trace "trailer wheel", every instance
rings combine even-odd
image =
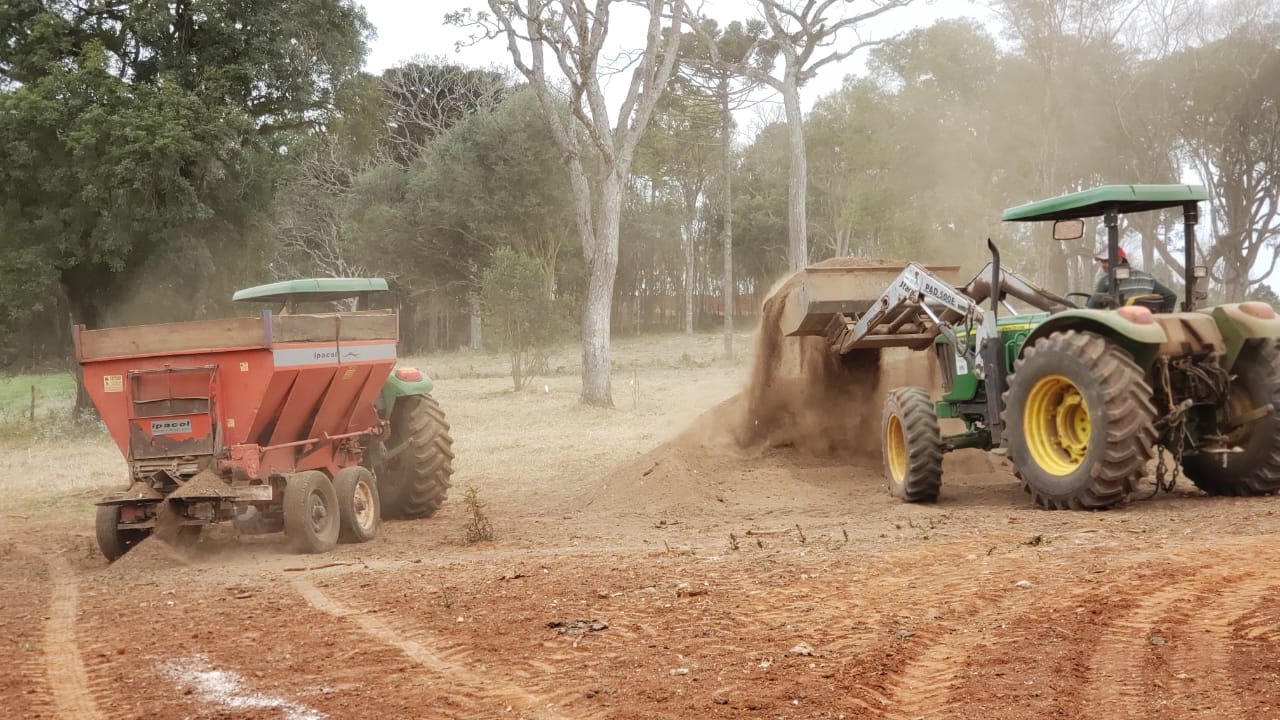
[[[1228,441],[1244,451],[1226,455],[1225,467],[1219,455],[1202,454],[1184,457],[1183,472],[1200,490],[1212,495],[1239,496],[1271,494],[1280,491],[1280,346],[1274,338],[1247,345],[1234,368],[1235,378],[1230,387],[1228,404],[1233,413],[1240,415],[1270,403],[1273,407],[1268,414],[1240,427],[1228,429]]]
[[[418,518],[433,515],[446,500],[452,472],[452,441],[444,414],[436,400],[427,394],[398,398],[392,416],[391,438],[386,446],[393,449],[408,443],[400,453],[383,466],[375,469],[380,485],[383,515],[387,517]]]
[[[341,469],[335,476],[333,482],[339,506],[340,526],[339,541],[349,543],[361,543],[370,541],[376,536],[380,522],[380,505],[377,484],[373,475],[367,468],[355,466]]]
[[[336,545],[340,530],[339,505],[333,484],[323,472],[313,470],[297,473],[288,477],[284,495],[283,508],[285,531],[295,551],[303,553],[320,553],[329,551]]]
[[[1038,339],[1018,360],[1004,399],[1004,415],[1011,457],[1021,479],[1037,504],[1047,509],[1101,509],[1120,503],[1131,493],[1149,458],[1156,434],[1150,388],[1143,373],[1127,352],[1098,334],[1068,330]]]
[[[886,478],[892,495],[907,502],[932,502],[937,500],[940,491],[942,467],[942,445],[935,407],[924,389],[916,387],[902,387],[889,393],[884,406],[882,429],[882,444]]]
[[[149,529],[118,529],[118,524],[120,509],[120,505],[101,505],[97,507],[95,528],[97,542],[100,550],[109,562],[113,562],[119,558],[143,540],[147,538],[150,533]]]

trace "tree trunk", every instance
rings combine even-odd
[[[1244,300],[1248,289],[1248,267],[1242,267],[1242,263],[1228,259],[1224,264],[1223,277],[1223,283],[1224,301],[1228,303],[1240,302]]]
[[[79,283],[64,276],[61,285],[69,311],[71,324],[84,324],[88,330],[99,329],[101,321],[101,306],[82,291]],[[78,361],[72,356],[69,369],[76,382],[76,397],[73,412],[78,418],[83,411],[95,412],[95,408],[84,384],[82,368]]]
[[[694,229],[692,219],[688,218],[684,229],[684,293],[683,304],[684,308],[683,317],[684,332],[688,335],[693,334],[693,315],[695,282],[694,253]]]
[[[427,300],[430,310],[426,319],[426,342],[429,352],[434,352],[440,350],[439,327],[440,329],[439,293],[433,289],[427,295]]]
[[[478,300],[472,298],[470,305],[470,349],[474,351],[478,351],[483,347],[482,338],[482,320]]]
[[[732,117],[729,104],[728,79],[721,79],[719,90],[721,105],[721,163],[723,223],[722,242],[724,264],[723,279],[723,306],[724,320],[723,339],[725,356],[730,359],[733,357],[734,303],[736,294],[733,273],[732,195]]]
[[[616,171],[607,171],[599,189],[597,212],[594,225],[595,236],[589,240],[593,245],[593,251],[589,255],[586,305],[582,321],[582,388],[581,403],[613,408],[610,378],[610,331],[611,307],[618,263],[621,195],[621,183]]]
[[[802,115],[800,105],[798,81],[793,71],[787,70],[782,92],[789,134],[789,170],[788,215],[789,267],[793,272],[804,268],[808,263],[806,204],[807,190],[807,163]]]

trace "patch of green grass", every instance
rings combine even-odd
[[[0,376],[0,417],[5,418],[27,416],[30,410],[33,386],[35,390],[36,411],[38,416],[44,410],[69,407],[74,401],[76,389],[74,379],[69,373],[59,372],[46,374],[28,375]]]
[[[0,376],[0,443],[22,443],[53,438],[76,438],[91,437],[100,433],[101,426],[94,417],[75,418],[72,410],[76,391],[74,378],[66,372]],[[33,387],[34,391],[34,422],[32,418]]]

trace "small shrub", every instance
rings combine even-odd
[[[515,390],[522,390],[533,377],[544,373],[552,351],[570,329],[564,302],[553,299],[543,268],[536,260],[507,248],[502,248],[495,252],[492,262],[482,275],[479,298],[487,342],[510,354],[511,374]]]
[[[478,497],[478,492],[474,486],[469,486],[465,489],[463,501],[467,512],[468,520],[464,530],[464,541],[467,545],[493,540],[494,536],[491,523],[485,511],[485,505]]]

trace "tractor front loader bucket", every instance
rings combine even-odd
[[[954,307],[968,301],[951,287],[959,270],[958,266],[921,266],[911,263],[893,263],[851,258],[838,258],[805,268],[788,285],[786,302],[779,321],[781,333],[790,336],[824,336],[835,352],[843,354],[856,349],[899,347],[922,349],[930,345],[937,333],[936,323],[941,314],[956,314]],[[905,273],[924,279],[919,286],[933,285],[938,292],[957,296],[937,302],[932,295],[922,300],[920,289],[900,287]]]

